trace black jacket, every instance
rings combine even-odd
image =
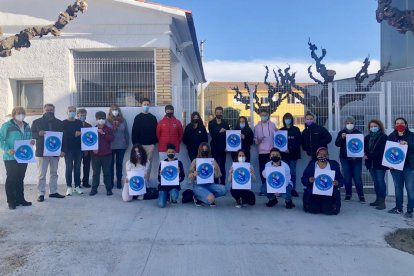
[[[247,126],[246,126],[242,129],[239,127],[237,127],[233,130],[241,130],[241,135],[242,133],[245,137],[246,138],[242,139],[242,143],[241,148],[246,151],[249,152],[251,147],[252,144],[253,146],[254,134],[251,128]]]
[[[301,149],[302,135],[299,128],[293,125],[289,128],[285,126],[279,130],[287,130],[288,132],[288,147],[289,153],[282,152],[281,154],[282,158],[283,161],[297,160],[301,158]]]
[[[39,132],[42,131],[48,131],[63,132],[64,130],[63,122],[60,120],[54,117],[53,119],[49,120],[44,116],[42,116],[42,117],[33,121],[31,129],[32,131],[32,136],[36,141],[36,157],[43,157],[44,145],[44,136],[39,136]],[[62,152],[66,152],[66,146],[65,141],[63,138],[62,145]]]
[[[316,168],[315,167],[316,160],[311,160],[305,169],[302,176],[301,181],[304,186],[311,189],[311,191],[313,187],[313,183],[309,182],[309,177],[314,177]],[[338,189],[344,185],[344,179],[340,169],[340,166],[338,162],[334,160],[328,160],[328,161],[330,165],[330,170],[335,171],[335,178],[338,182],[338,186],[334,186],[334,190]]]
[[[81,151],[81,136],[76,137],[76,131],[80,132],[83,127],[83,125],[81,121],[76,119],[73,121],[65,120],[62,122],[64,127],[63,139],[65,142],[65,152],[76,152]]]
[[[180,190],[180,185],[174,186],[161,186],[161,175],[160,177],[161,171],[161,161],[159,165],[158,178],[158,183],[159,181],[158,190],[161,191],[169,191],[175,188],[176,189]],[[175,160],[178,160],[179,170],[179,182],[181,183],[185,178],[185,174],[182,162],[175,158]],[[168,159],[166,159],[163,161],[168,161]]]
[[[362,133],[358,130],[354,128],[350,133],[347,129],[344,129],[339,132],[335,142],[335,145],[340,148],[340,158],[347,159],[354,159],[352,158],[348,158],[347,155],[346,139],[342,138],[342,134],[344,133],[349,134],[360,134]]]
[[[408,167],[408,166],[412,169],[414,169],[414,133],[408,130],[408,129],[404,132],[402,137],[399,137],[397,132],[395,131],[394,131],[388,136],[388,140],[391,141],[398,142],[402,140],[407,142],[408,146],[408,149],[406,159],[404,165],[404,167]]]
[[[382,166],[382,161],[387,140],[387,135],[383,133],[381,133],[376,139],[373,149],[370,152],[369,145],[369,141],[373,138],[369,135],[365,136],[364,143],[364,152],[368,159],[365,160],[365,164],[367,169],[373,169],[388,170],[388,168],[384,166]]]
[[[183,136],[183,142],[186,146],[189,153],[191,153],[196,156],[198,152],[198,149],[199,145],[203,142],[208,142],[208,135],[205,126],[199,123],[197,126],[197,128],[193,128],[193,124],[191,123],[186,126]]]
[[[228,130],[230,129],[229,125],[226,120],[221,119],[221,124],[219,125],[216,120],[216,118],[209,122],[208,127],[211,138],[210,144],[212,153],[216,153],[221,154],[219,153],[224,153],[226,148],[226,134],[225,132],[221,133],[219,132],[221,128]]]
[[[157,120],[155,116],[150,113],[146,114],[144,113],[140,113],[135,117],[132,129],[132,141],[133,145],[137,144],[146,145],[155,145],[158,141],[156,134],[157,124]]]
[[[302,145],[303,149],[309,156],[313,156],[314,157],[316,153],[316,150],[321,147],[327,147],[330,142],[332,141],[332,137],[330,133],[329,133],[327,129],[314,123],[310,126],[306,126],[306,127],[302,134]]]

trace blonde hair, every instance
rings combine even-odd
[[[12,117],[13,117],[18,114],[22,114],[26,115],[26,113],[25,109],[21,106],[17,106],[13,108],[12,113]]]
[[[119,112],[118,116],[117,116],[122,122],[124,119],[124,118],[121,110],[119,106],[115,104],[112,104],[110,107],[108,114],[108,120],[109,122],[113,122],[114,118],[114,116],[113,116],[111,111],[114,110],[118,110]]]

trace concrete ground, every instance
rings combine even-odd
[[[27,199],[35,203],[30,207],[20,207],[10,212],[5,201],[4,186],[0,186],[0,275],[278,275],[414,275],[414,256],[389,247],[383,239],[385,234],[399,227],[414,227],[414,220],[406,220],[400,215],[391,215],[355,201],[344,202],[339,216],[310,215],[303,212],[300,200],[295,198],[296,209],[285,210],[283,200],[274,208],[264,207],[265,198],[259,197],[257,206],[236,209],[230,196],[218,199],[218,207],[196,207],[192,204],[181,204],[163,209],[156,208],[156,200],[123,203],[118,189],[111,198],[105,195],[102,185],[96,197],[85,195],[59,199],[48,199],[42,203],[36,203],[36,185],[26,185]],[[388,207],[393,207],[393,198],[389,198]],[[65,187],[61,186],[60,191],[64,194]],[[374,199],[369,195],[368,200]]]

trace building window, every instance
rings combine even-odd
[[[155,101],[155,67],[153,54],[148,58],[148,53],[144,54],[137,52],[88,52],[86,53],[79,53],[74,55],[74,69],[77,93],[75,93],[73,102],[78,106],[85,107],[105,107],[114,104],[121,106],[139,106],[141,98],[149,98],[153,104]]]
[[[269,104],[269,100],[267,96],[263,97],[261,97],[260,100],[261,104]]]
[[[15,90],[14,96],[15,102],[15,106],[21,106],[25,108],[28,114],[42,114],[44,97],[43,92],[43,80],[14,80]]]

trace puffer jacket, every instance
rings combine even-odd
[[[174,115],[170,118],[164,115],[164,118],[158,123],[156,132],[159,143],[158,148],[158,152],[167,152],[167,144],[173,144],[176,148],[176,152],[179,153],[180,149],[180,144],[182,140],[183,136],[183,128],[181,123]]]

